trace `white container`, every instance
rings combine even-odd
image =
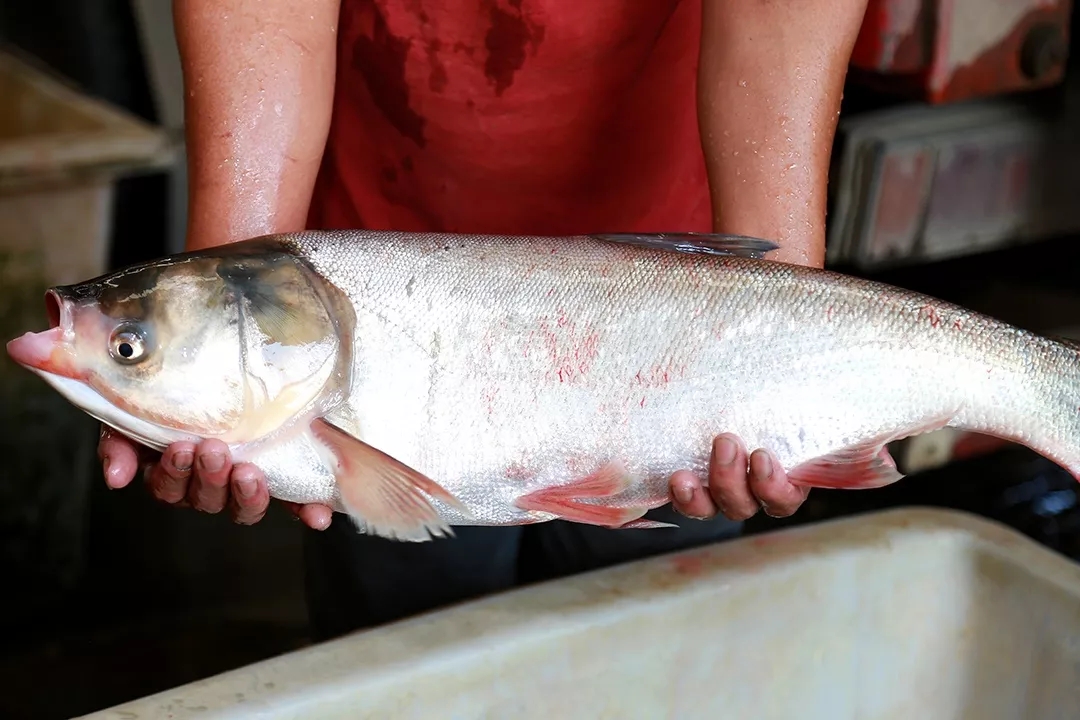
[[[972,718],[977,720],[1080,718],[1080,566],[1003,526],[955,512],[904,508],[740,539],[517,590],[325,643],[88,716],[94,718],[694,718],[904,719]]]

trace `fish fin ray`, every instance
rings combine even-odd
[[[778,249],[779,245],[773,242],[748,236],[707,233],[684,233],[609,233],[591,235],[596,239],[682,253],[743,257],[761,260],[767,252]]]
[[[441,517],[427,496],[439,499],[463,512],[469,513],[460,501],[435,482],[386,454],[350,435],[322,418],[313,421],[311,429],[315,437],[331,449],[339,462],[335,474],[343,506],[362,531],[395,540],[424,541],[435,538],[453,536],[453,531]]]
[[[794,484],[810,487],[838,489],[872,489],[886,486],[902,479],[904,475],[898,471],[888,454],[885,446],[897,440],[937,430],[947,426],[955,413],[950,413],[903,429],[889,435],[870,438],[863,442],[803,463],[787,472],[788,479]]]
[[[643,518],[639,518],[620,525],[615,529],[650,529],[673,528],[679,528],[678,524],[649,520]]]
[[[581,502],[586,499],[602,499],[613,498],[631,486],[634,479],[620,462],[610,462],[585,478],[561,485],[541,489],[518,498],[515,503],[522,510],[550,513],[561,519],[579,523],[612,527],[620,527],[639,519],[648,511],[648,507],[622,507],[614,505],[599,505]]]
[[[793,484],[821,488],[846,489],[871,489],[886,486],[903,478],[902,474],[893,466],[886,462],[882,456],[885,451],[884,445],[878,446],[861,446],[827,455],[800,465],[787,473],[789,479]]]

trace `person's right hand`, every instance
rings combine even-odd
[[[144,477],[152,494],[159,500],[169,504],[215,514],[228,507],[235,523],[250,525],[261,521],[269,505],[269,495],[264,474],[251,463],[232,464],[226,444],[217,440],[205,440],[197,445],[189,442],[176,442],[160,454],[148,450],[107,426],[103,426],[98,448],[98,456],[103,465],[105,479],[109,488],[118,489],[130,484],[140,467],[144,468]],[[292,513],[314,530],[323,530],[331,524],[332,512],[329,507],[317,504],[302,505],[285,503]]]

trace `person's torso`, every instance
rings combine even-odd
[[[334,115],[310,219],[311,226],[434,231],[554,234],[599,231],[707,231],[711,224],[707,182],[696,114],[696,74],[700,26],[700,0],[598,0],[571,3],[564,0],[342,0]]]

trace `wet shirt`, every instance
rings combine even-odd
[[[433,231],[555,234],[599,231],[709,231],[712,222],[705,166],[697,125],[696,72],[700,26],[700,0],[343,0],[339,29],[336,86],[332,124],[310,214],[310,226]]]

